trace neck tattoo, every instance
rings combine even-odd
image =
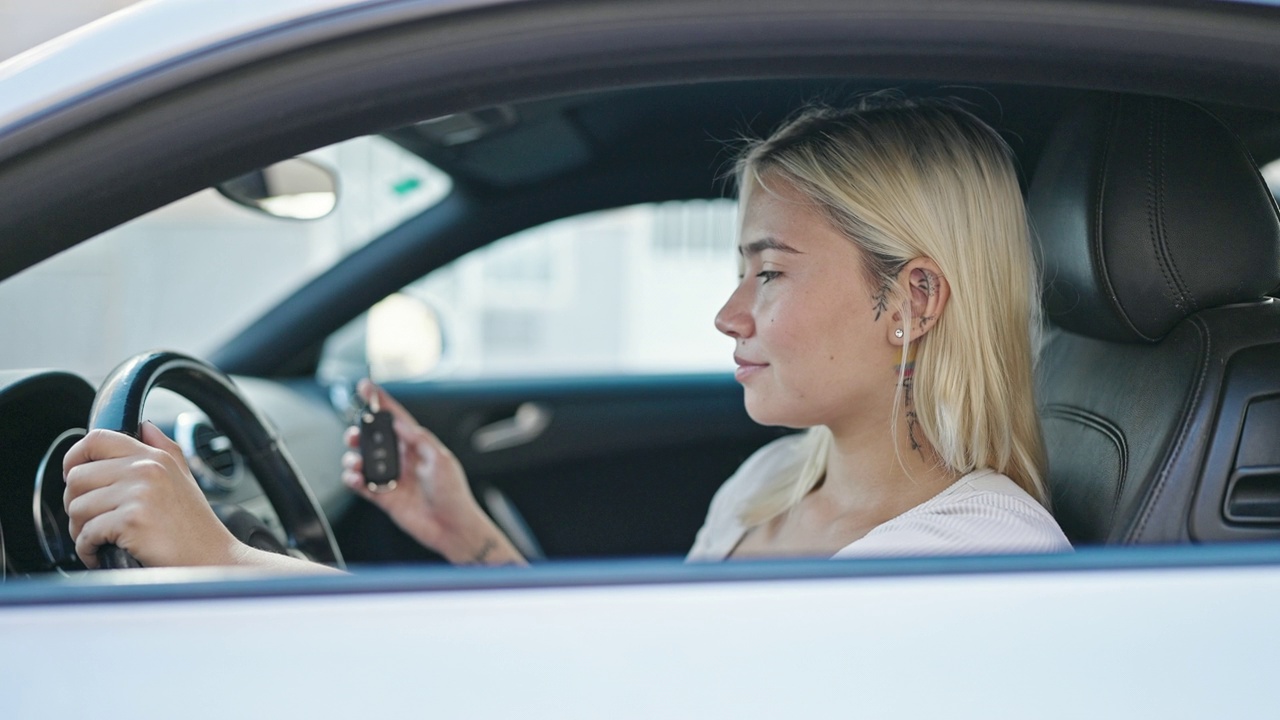
[[[913,401],[914,359],[910,359],[905,365],[898,368],[900,373],[903,391],[903,397],[909,440],[911,449],[917,452],[924,458],[924,447],[918,434],[920,432],[918,417]]]

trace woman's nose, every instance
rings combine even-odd
[[[725,335],[735,338],[749,337],[753,330],[753,322],[743,290],[745,283],[740,283],[716,315],[714,323],[717,330]]]

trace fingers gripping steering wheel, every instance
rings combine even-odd
[[[143,405],[151,389],[161,387],[175,392],[196,404],[241,454],[276,512],[285,532],[288,546],[295,548],[314,561],[342,567],[343,562],[332,531],[319,505],[299,474],[283,445],[270,427],[248,404],[227,376],[207,363],[179,353],[163,351],[141,354],[128,360],[115,369],[100,387],[92,407],[88,425],[89,429],[107,429],[138,437]],[[103,545],[97,550],[100,568],[140,567],[140,563],[127,552],[113,545]]]

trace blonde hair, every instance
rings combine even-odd
[[[1038,278],[1030,242],[1027,216],[1010,149],[993,129],[953,103],[874,99],[853,109],[808,108],[767,138],[749,143],[736,165],[740,193],[752,184],[766,189],[765,179],[784,182],[814,204],[842,234],[861,249],[870,286],[889,292],[890,309],[903,311],[904,367],[912,334],[909,306],[896,276],[906,263],[921,256],[934,260],[950,286],[950,300],[930,332],[914,341],[915,360],[911,391],[919,431],[943,466],[960,475],[986,466],[1006,475],[1047,507],[1043,440],[1034,400],[1033,361],[1040,324]],[[796,475],[777,479],[750,501],[741,519],[753,527],[793,507],[824,477],[832,436],[825,426],[809,429],[805,461]],[[900,376],[897,393],[901,403],[904,382]]]

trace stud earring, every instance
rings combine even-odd
[[[895,337],[899,338],[903,338],[904,336],[904,331],[900,328],[896,329],[895,329],[894,333]]]

